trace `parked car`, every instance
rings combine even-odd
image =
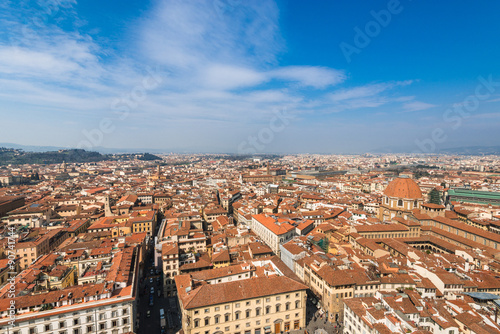
[[[147,310],[147,312],[146,316],[149,318],[151,315],[151,311],[149,310]]]

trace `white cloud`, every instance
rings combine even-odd
[[[343,71],[323,67],[303,66],[289,66],[287,67],[283,67],[270,72],[270,75],[275,78],[290,81],[295,81],[304,86],[309,86],[315,88],[323,88],[343,82],[346,78],[346,77]]]
[[[368,97],[375,96],[385,91],[393,88],[399,86],[405,86],[412,83],[411,79],[406,81],[393,82],[385,83],[371,84],[363,86],[356,87],[348,89],[343,89],[335,92],[330,95],[330,99],[333,101],[341,101],[355,99],[364,98]]]
[[[200,74],[201,79],[205,86],[213,88],[226,89],[230,89],[255,86],[267,80],[264,74],[257,72],[252,69],[234,66],[220,65],[212,65],[201,71]]]
[[[215,59],[221,62],[237,65],[254,65],[264,63],[274,63],[277,52],[283,48],[277,23],[278,11],[275,3],[271,1],[248,2],[232,5],[228,3],[226,8],[221,8],[221,2],[199,2],[171,0],[161,2],[143,22],[140,32],[139,41],[140,49],[146,57],[162,64],[180,68],[195,68],[211,62]]]
[[[432,108],[436,106],[436,105],[423,102],[419,101],[412,101],[410,102],[404,103],[402,107],[405,112],[410,112],[424,110]]]

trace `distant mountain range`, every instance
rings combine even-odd
[[[470,146],[466,147],[458,147],[438,149],[431,153],[438,154],[464,155],[500,155],[500,146]],[[380,153],[384,154],[401,153],[422,153],[420,152],[416,152],[414,146],[413,148],[392,146],[388,146],[369,151],[369,153]]]

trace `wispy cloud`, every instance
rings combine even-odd
[[[419,111],[428,109],[436,107],[436,105],[423,102],[419,101],[412,101],[410,102],[404,103],[402,107],[404,112],[408,112]]]
[[[58,113],[56,119],[77,126],[81,123],[74,121],[75,114],[92,122],[102,117],[117,117],[110,108],[111,101],[129,94],[131,89],[143,80],[147,67],[158,67],[162,82],[134,111],[122,126],[126,128],[131,125],[156,130],[168,123],[176,125],[174,133],[180,136],[195,132],[206,137],[212,130],[205,123],[224,125],[234,131],[268,122],[273,111],[286,106],[290,113],[327,113],[380,107],[394,102],[407,111],[433,106],[401,95],[397,90],[409,85],[413,81],[382,82],[347,88],[349,77],[344,70],[324,66],[284,65],[279,62],[280,57],[287,49],[279,28],[279,11],[274,1],[244,2],[228,1],[223,8],[216,6],[222,2],[203,2],[168,0],[154,3],[153,8],[131,23],[132,36],[123,37],[121,49],[113,50],[107,44],[84,33],[84,22],[78,18],[73,1],[69,1],[47,13],[43,27],[33,21],[25,22],[27,16],[34,15],[32,8],[17,8],[12,4],[12,10],[0,17],[0,27],[13,32],[6,37],[0,34],[0,102],[6,102],[21,110],[35,113],[42,110],[48,114],[46,126],[58,127],[50,119],[51,113]],[[103,144],[121,142],[115,138],[122,138],[121,146],[133,145],[134,139],[116,132],[106,138]],[[81,134],[74,130],[75,142]],[[146,137],[151,130],[143,130]]]

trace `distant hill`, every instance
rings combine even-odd
[[[162,160],[162,158],[149,153],[119,154],[115,155],[109,154],[104,155],[98,152],[87,151],[80,149],[61,149],[57,151],[37,152],[26,152],[20,149],[0,147],[0,165],[39,164],[59,164],[63,162],[70,163],[76,163],[95,162],[113,160],[134,160],[134,159],[146,161]]]
[[[19,149],[5,148],[0,148],[0,165],[16,164],[56,164],[64,162],[70,163],[79,162],[96,162],[106,160],[110,160],[111,156],[103,155],[97,152],[91,152],[80,149],[60,150],[56,151],[38,152],[25,152]]]

